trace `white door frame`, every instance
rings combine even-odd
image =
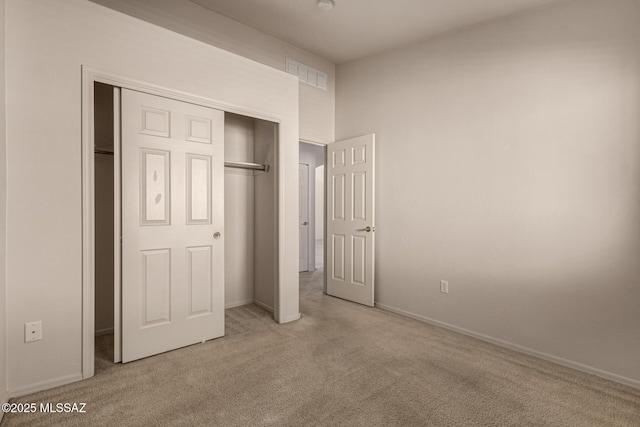
[[[94,367],[95,349],[94,345],[95,327],[95,248],[95,200],[94,175],[95,171],[94,156],[94,83],[98,82],[114,86],[143,92],[173,99],[280,124],[281,119],[262,111],[256,111],[188,93],[170,89],[87,66],[82,66],[82,103],[81,107],[82,121],[82,175],[81,179],[82,183],[82,378],[86,379],[94,376]],[[274,291],[274,319],[280,322],[280,289],[283,285],[282,276],[279,272],[281,266],[278,262],[276,275],[277,279]],[[280,216],[280,202],[284,193],[284,167],[277,167],[277,209],[278,223],[282,222]],[[277,232],[279,256],[284,246],[284,227],[280,226]],[[279,132],[276,144],[276,157],[279,165],[284,164],[283,151],[279,149],[280,141]]]

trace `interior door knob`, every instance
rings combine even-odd
[[[359,229],[358,231],[372,232],[375,231],[375,227],[368,226],[363,229]]]
[[[213,235],[214,239],[220,239],[221,237],[221,233],[219,232],[215,232]]]
[[[308,225],[308,222],[306,221],[302,224],[304,225]]]

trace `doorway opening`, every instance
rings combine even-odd
[[[325,198],[325,176],[326,146],[305,142],[299,142],[299,166],[300,176],[299,183],[300,187],[299,196],[299,230],[300,234],[299,267],[299,272],[312,272],[318,270],[324,274]]]
[[[277,159],[278,123],[222,111],[224,116],[224,229],[220,229],[224,243],[224,309],[253,303],[273,313],[279,308],[277,300],[279,279],[278,264],[279,244]],[[119,118],[121,109],[120,88],[99,82],[93,82],[93,98],[94,152],[93,156],[94,230],[94,273],[93,332],[95,336],[92,360],[95,372],[122,360],[123,297],[121,263],[122,216],[121,199],[122,187],[121,182],[120,149],[121,127]],[[193,304],[194,290],[193,284],[188,292]],[[190,134],[191,141],[199,142],[196,135]],[[195,191],[191,184],[187,198]],[[213,233],[213,239],[220,239],[220,233]],[[188,174],[186,181],[194,183]],[[192,254],[189,262],[194,265]],[[187,248],[188,252],[194,252],[193,248]]]

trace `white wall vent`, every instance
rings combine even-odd
[[[290,74],[298,76],[300,82],[301,82],[324,91],[327,91],[327,74],[304,64],[298,62],[289,58],[286,58],[286,72]]]

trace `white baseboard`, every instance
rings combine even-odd
[[[95,336],[99,336],[103,335],[112,334],[114,333],[114,328],[112,327],[108,328],[106,328],[98,330],[95,331]]]
[[[82,374],[78,373],[41,382],[11,390],[8,390],[8,397],[13,398],[18,397],[37,392],[50,389],[75,382],[82,380]]]
[[[536,357],[567,367],[574,369],[629,386],[635,388],[640,389],[640,381],[576,362],[505,341],[482,334],[463,328],[443,322],[383,304],[377,303],[374,305],[378,308],[398,314],[450,330],[488,342],[493,344]]]
[[[282,324],[291,322],[299,320],[301,318],[301,314],[299,312],[298,314],[284,319],[280,319],[279,323]]]
[[[252,299],[247,299],[249,300],[244,300],[225,304],[225,309],[229,309],[232,308],[249,304],[254,303],[254,300]]]
[[[274,312],[274,308],[266,304],[256,300],[253,301],[253,303],[268,311],[272,313]]]

